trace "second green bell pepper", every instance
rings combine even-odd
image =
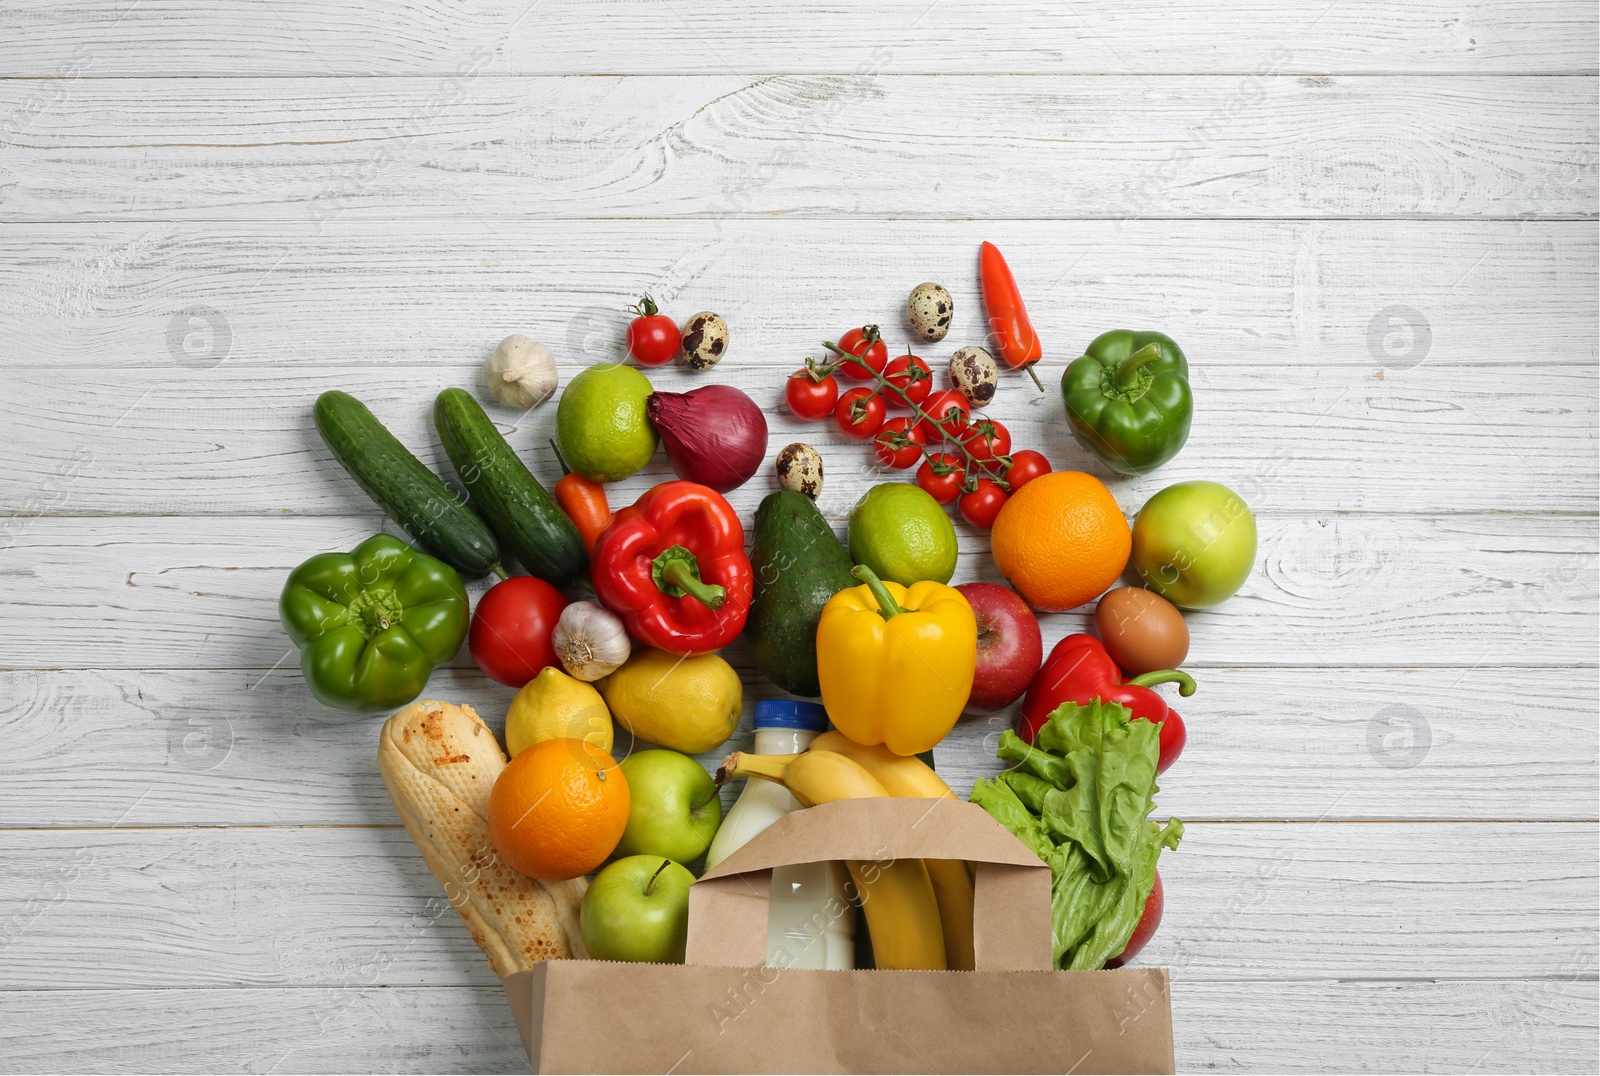
[[[454,657],[466,637],[470,620],[468,595],[456,570],[389,535],[380,534],[366,540],[349,553],[325,553],[314,556],[292,571],[279,600],[280,617],[290,637],[302,651],[302,672],[315,697],[326,706],[355,711],[394,709],[419,697],[434,667]]]
[[[1115,471],[1131,475],[1148,473],[1174,457],[1186,442],[1192,418],[1193,404],[1186,359],[1178,345],[1167,335],[1152,331],[1113,330],[1096,337],[1083,356],[1071,363],[1062,377],[1062,392],[1067,414],[1076,440]]]

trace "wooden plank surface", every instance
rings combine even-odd
[[[20,1070],[43,1073],[76,1071],[206,1073],[225,1071],[292,1073],[352,1073],[413,1070],[434,1073],[526,1073],[528,1066],[499,986],[453,989],[422,988],[87,990],[12,991],[0,993],[0,1050]],[[1600,999],[1593,979],[1374,982],[1368,981],[1187,981],[1180,975],[1173,986],[1174,1033],[1185,1071],[1319,1073],[1336,1057],[1350,1071],[1466,1072],[1583,1071],[1597,1053],[1592,1011]],[[104,1038],[123,1044],[114,1055],[92,1045]]]
[[[1052,364],[1076,358],[1095,335],[1113,326],[1171,329],[1196,364],[1352,366],[1398,373],[1421,365],[1595,365],[1600,227],[1593,222],[1265,221],[526,221],[450,220],[22,225],[0,228],[0,366],[56,369],[146,366],[203,373],[226,364],[314,367],[351,364],[426,366],[474,359],[512,330],[546,340],[570,363],[614,356],[631,305],[647,290],[681,317],[712,307],[730,323],[729,363],[792,367],[855,323],[898,327],[906,295],[916,282],[939,279],[952,291],[958,323],[941,354],[983,338],[975,252],[982,240],[998,243],[1014,267]]]
[[[1260,517],[1258,567],[1235,599],[1191,617],[1191,665],[1452,666],[1504,664],[1558,669],[1596,663],[1596,521],[1578,516],[1283,517]],[[284,517],[265,527],[260,516],[35,518],[16,538],[7,559],[26,564],[0,593],[0,654],[10,668],[273,668],[294,653],[277,619],[276,600],[289,570],[314,551],[349,549],[379,528],[378,517]],[[963,527],[956,579],[999,579],[984,537]],[[1047,643],[1088,623],[1081,613],[1042,616]],[[741,511],[753,510],[756,491],[740,491]]]
[[[1589,698],[1596,694],[1596,670],[1511,669],[1489,662],[1475,668],[1416,669],[1211,667],[1195,671],[1202,690],[1176,704],[1190,735],[1180,768],[1161,783],[1160,812],[1194,820],[1594,820],[1597,815],[1597,728]],[[0,827],[359,825],[390,819],[391,808],[373,763],[377,719],[332,714],[310,700],[293,659],[268,677],[259,670],[34,670],[0,674],[0,733],[11,746],[0,783]],[[963,796],[975,778],[995,773],[994,745],[1012,713],[969,715],[936,751],[938,771]],[[429,693],[470,705],[499,730],[512,692],[471,669],[451,669],[434,677]],[[733,741],[699,757],[711,769],[727,752],[750,745],[749,704],[782,694],[746,664],[747,712]],[[618,754],[638,748],[620,731]]]
[[[137,829],[135,806],[125,829],[0,831],[7,871],[0,878],[0,920],[9,923],[5,952],[8,986],[13,989],[147,987],[474,985],[495,980],[402,828],[373,828],[392,819],[392,809],[349,828]],[[1161,863],[1166,898],[1162,926],[1140,960],[1179,969],[1185,979],[1544,979],[1574,966],[1593,978],[1598,854],[1591,823],[1194,823],[1179,850]]]
[[[465,78],[474,73],[698,73],[798,71],[867,74],[881,70],[984,74],[1022,72],[1105,74],[1195,71],[1248,74],[1279,59],[1295,72],[1517,72],[1593,73],[1594,6],[1574,0],[1527,0],[1511,6],[1478,0],[1397,0],[1391,3],[1329,3],[1325,0],[1253,0],[1223,5],[1092,0],[1063,7],[1011,0],[971,7],[918,0],[869,5],[782,2],[679,4],[663,12],[648,0],[595,4],[577,0],[359,2],[331,7],[311,0],[160,0],[83,0],[67,8],[45,0],[17,0],[0,10],[0,69],[29,77],[257,75],[345,76],[411,74]]]
[[[1263,76],[1160,77],[744,76],[480,79],[443,98],[437,79],[362,79],[330,95],[325,79],[108,79],[73,85],[68,107],[43,109],[0,153],[0,167],[14,175],[0,199],[0,220],[326,219],[397,216],[712,217],[756,216],[934,218],[973,214],[996,218],[1375,217],[1595,218],[1596,97],[1593,80],[1567,77],[1293,78],[1278,60]],[[56,87],[48,80],[0,81],[0,116],[20,112]]]
[[[285,574],[311,551],[349,547],[382,524],[311,431],[309,401],[327,387],[354,391],[436,465],[427,404],[444,384],[477,385],[476,363],[509,331],[552,344],[566,375],[616,353],[627,306],[648,290],[678,317],[711,307],[733,325],[733,353],[714,375],[773,405],[782,376],[850,325],[879,321],[897,346],[907,288],[940,279],[956,298],[956,330],[930,361],[983,337],[973,251],[987,238],[1007,252],[1046,346],[1046,394],[1009,379],[992,409],[1023,445],[1104,476],[1129,514],[1166,483],[1211,477],[1239,488],[1262,519],[1258,568],[1239,598],[1190,620],[1199,693],[1181,703],[1191,740],[1156,809],[1191,823],[1182,849],[1163,860],[1167,917],[1141,961],[1172,967],[1178,1063],[1183,1071],[1592,1071],[1600,1061],[1595,926],[1600,908],[1600,229],[1596,220],[1596,7],[1573,0],[1247,0],[1243,3],[751,4],[313,0],[12,0],[0,21],[0,861],[0,1071],[525,1071],[501,992],[400,828],[371,762],[377,720],[334,715],[309,699],[273,607]],[[1117,325],[1166,328],[1190,354],[1199,408],[1186,452],[1154,476],[1112,479],[1065,435],[1052,380],[1096,333]],[[879,472],[826,431],[776,416],[771,443],[817,442],[830,472],[822,506],[836,526]],[[992,770],[1005,714],[972,716],[936,752],[958,791]],[[509,694],[460,657],[430,687],[500,722]],[[495,415],[541,476],[553,480],[549,409]],[[960,523],[959,580],[996,577],[985,537]],[[754,699],[773,695],[739,642],[727,650]],[[668,470],[661,459],[611,492],[623,504]],[[1082,612],[1042,618],[1047,643],[1088,623]],[[765,475],[732,497],[745,519],[772,483]],[[661,370],[657,385],[680,390],[698,379]]]
[[[1184,454],[1154,475],[1131,479],[1117,476],[1074,442],[1063,421],[1058,360],[1042,363],[1043,395],[1021,378],[1009,378],[987,413],[1007,425],[1015,446],[1042,449],[1058,468],[1087,470],[1108,481],[1130,512],[1171,482],[1223,473],[1254,508],[1281,511],[1421,513],[1594,511],[1600,472],[1596,427],[1600,383],[1592,366],[1448,366],[1427,362],[1409,369],[1204,364],[1196,355],[1190,381],[1202,408]],[[354,391],[406,443],[445,474],[452,473],[431,423],[431,398],[441,387],[481,383],[479,363],[458,361],[419,368],[334,363],[311,368],[226,362],[214,369],[112,368],[63,395],[60,370],[32,366],[10,374],[0,419],[20,442],[0,482],[0,510],[51,514],[349,514],[367,511],[369,502],[344,475],[313,429],[310,404],[322,390]],[[893,479],[863,447],[833,435],[831,423],[799,422],[781,405],[785,369],[732,359],[718,368],[717,381],[741,387],[767,409],[772,449],[798,440],[815,444],[824,459],[829,510],[844,515],[861,478]],[[547,486],[561,474],[548,443],[556,428],[554,403],[526,413],[490,404],[492,415]],[[648,374],[659,390],[687,391],[705,379],[670,368]],[[774,484],[765,471],[740,495],[749,507]],[[946,381],[943,359],[952,347],[920,348]],[[659,458],[648,474],[669,474]],[[582,368],[565,362],[564,380]],[[1553,471],[1552,456],[1571,461]]]

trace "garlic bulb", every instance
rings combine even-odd
[[[551,397],[557,388],[558,380],[555,358],[549,348],[521,334],[514,334],[501,341],[484,365],[485,375],[492,395],[500,403],[525,409],[535,407]]]
[[[594,602],[580,601],[566,605],[552,633],[552,645],[562,665],[569,674],[582,681],[596,681],[612,672],[627,660],[631,651],[631,644],[624,625],[619,618]]]

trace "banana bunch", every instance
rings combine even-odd
[[[859,893],[878,968],[890,970],[973,970],[973,880],[964,860],[896,860],[886,865],[848,860],[846,864]],[[835,730],[817,737],[806,752],[793,755],[759,755],[735,751],[724,762],[718,778],[756,777],[780,783],[806,807],[836,800],[873,797],[956,798],[938,774],[916,757],[896,755],[883,746],[861,746]]]

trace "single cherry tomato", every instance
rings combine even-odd
[[[883,465],[897,469],[910,468],[922,460],[925,440],[914,419],[909,417],[897,417],[888,421],[875,436],[874,443],[876,456]]]
[[[1152,889],[1140,918],[1122,953],[1107,962],[1106,968],[1118,968],[1135,958],[1156,932],[1161,921],[1164,905],[1164,892],[1159,871],[1155,871]]]
[[[980,418],[969,424],[963,443],[972,459],[980,461],[987,461],[1006,456],[1010,452],[1011,438],[1006,428],[998,421],[986,418]]]
[[[942,504],[949,504],[957,499],[961,492],[960,488],[964,475],[964,464],[960,457],[945,453],[936,453],[926,458],[916,473],[916,484]]]
[[[925,420],[919,425],[928,444],[936,446],[942,443],[946,435],[951,439],[959,441],[964,437],[970,412],[970,403],[962,393],[956,390],[944,390],[932,394],[921,404],[922,408],[934,421]],[[955,410],[960,414],[953,415]]]
[[[887,381],[902,391],[912,404],[921,405],[932,390],[933,382],[931,371],[925,362],[909,352],[905,355],[897,357],[887,364],[884,374]],[[889,406],[903,408],[908,405],[895,392],[884,392]]]
[[[880,340],[878,326],[869,325],[847,331],[840,339],[837,345],[825,345],[836,354],[854,356],[866,363],[870,370],[864,369],[859,363],[848,361],[841,362],[840,373],[847,378],[862,381],[875,381],[874,374],[883,372],[887,363],[887,346]]]
[[[1023,485],[1035,478],[1051,472],[1051,466],[1044,454],[1031,450],[1022,450],[1011,454],[1011,467],[1002,475],[1013,493]]]
[[[630,309],[637,315],[630,323],[626,332],[627,353],[644,366],[659,366],[671,360],[679,351],[681,344],[679,329],[669,316],[659,313],[656,303],[646,294],[638,304]]]
[[[990,528],[1009,496],[998,484],[986,477],[980,477],[971,491],[962,493],[958,507],[963,518],[972,525],[986,530]]]
[[[857,387],[846,390],[840,395],[834,409],[835,422],[843,433],[851,437],[864,440],[874,437],[884,424],[886,410],[883,400],[869,388]]]
[[[815,420],[823,418],[832,411],[837,400],[839,392],[837,381],[831,374],[819,373],[813,365],[789,375],[785,388],[785,396],[788,407],[796,416],[804,420]]]
[[[519,688],[531,680],[546,666],[559,665],[551,640],[554,627],[568,602],[554,586],[533,576],[514,576],[497,583],[483,595],[472,614],[468,640],[470,653],[480,669],[498,683]]]

